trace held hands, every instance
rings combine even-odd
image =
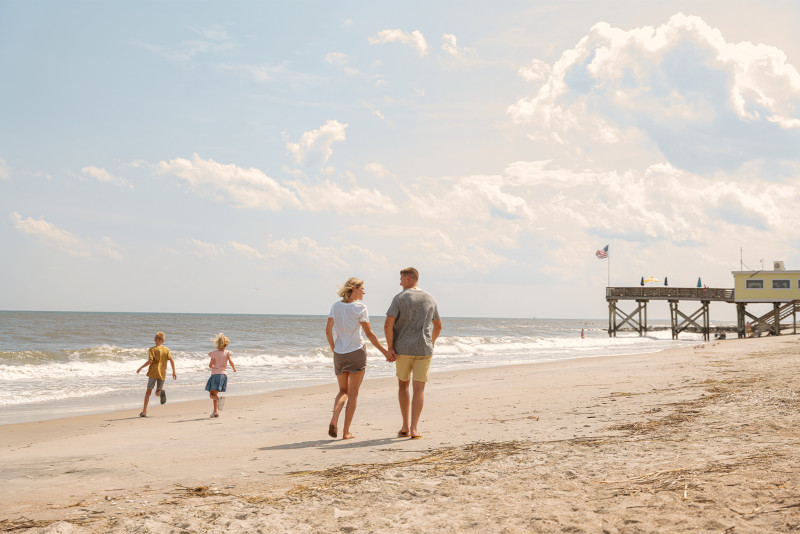
[[[396,352],[392,349],[388,349],[385,354],[386,360],[388,362],[392,362],[396,361],[397,357]]]

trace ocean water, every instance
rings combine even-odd
[[[326,316],[44,312],[0,311],[0,370],[5,386],[0,402],[0,424],[40,420],[123,409],[139,412],[146,386],[146,369],[137,375],[136,370],[145,362],[156,331],[163,331],[175,362],[178,379],[167,378],[166,389],[169,402],[208,399],[204,387],[209,375],[207,353],[215,348],[209,338],[222,331],[229,337],[237,374],[229,369],[228,396],[242,395],[310,385],[334,384],[333,359],[325,337]],[[444,328],[437,344],[431,372],[553,361],[575,358],[654,352],[695,343],[702,338],[700,334],[682,333],[680,340],[672,340],[670,330],[656,330],[641,338],[635,333],[621,333],[611,339],[604,329],[608,323],[598,320],[463,318],[443,318]],[[367,378],[394,376],[394,368],[368,343]],[[384,316],[372,316],[371,324],[381,340]],[[666,322],[650,321],[650,326],[666,326]]]

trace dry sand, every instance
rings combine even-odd
[[[365,380],[353,429],[357,440],[332,440],[325,435],[336,385],[285,391],[250,397],[230,397],[220,419],[209,419],[210,401],[154,405],[145,420],[132,411],[2,427],[3,491],[0,529],[24,532],[384,532],[400,528],[415,532],[797,532],[800,528],[800,345],[796,336],[734,340],[644,355],[585,359],[555,363],[436,374],[429,383],[421,428],[424,439],[415,441],[395,437],[400,424],[393,379]]]

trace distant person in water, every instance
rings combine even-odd
[[[442,323],[434,297],[418,287],[419,273],[416,268],[410,267],[400,271],[400,281],[403,291],[395,296],[386,314],[384,329],[389,352],[396,360],[396,372],[399,386],[398,397],[403,424],[398,432],[399,437],[421,438],[418,428],[424,401],[424,392],[435,343],[442,329]],[[413,377],[413,398],[409,398],[409,385]]]
[[[218,394],[226,391],[227,385],[227,377],[226,370],[229,363],[234,372],[236,372],[235,365],[231,358],[232,353],[226,349],[229,344],[229,340],[223,333],[219,333],[217,336],[211,339],[217,350],[213,351],[208,354],[210,358],[209,368],[213,371],[204,389],[208,391],[213,405],[213,410],[210,417],[215,418],[219,417],[219,411],[223,410],[225,399]]]
[[[381,352],[388,361],[394,361],[389,353],[382,345],[371,329],[367,307],[362,301],[365,293],[364,281],[354,277],[347,280],[337,293],[341,299],[332,305],[326,325],[326,336],[334,356],[334,368],[338,383],[339,389],[334,401],[333,412],[327,433],[334,438],[338,436],[338,421],[341,412],[346,403],[342,440],[356,437],[350,433],[350,428],[356,408],[359,390],[364,377],[367,361],[367,350],[362,331],[373,345]],[[334,340],[334,329],[337,335]]]
[[[139,414],[141,418],[147,416],[147,409],[151,393],[154,387],[156,388],[156,395],[160,397],[161,404],[165,404],[167,399],[164,387],[164,382],[166,378],[166,371],[167,361],[172,367],[172,373],[173,379],[177,379],[174,362],[168,348],[164,346],[165,336],[164,332],[158,332],[154,338],[155,346],[149,349],[148,361],[137,370],[137,374],[146,367],[150,367],[147,373],[148,379],[147,388],[144,399],[143,411]]]

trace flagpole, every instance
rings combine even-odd
[[[608,274],[608,280],[607,287],[610,287],[610,258],[611,256],[609,251],[608,256],[608,262],[607,266]]]

